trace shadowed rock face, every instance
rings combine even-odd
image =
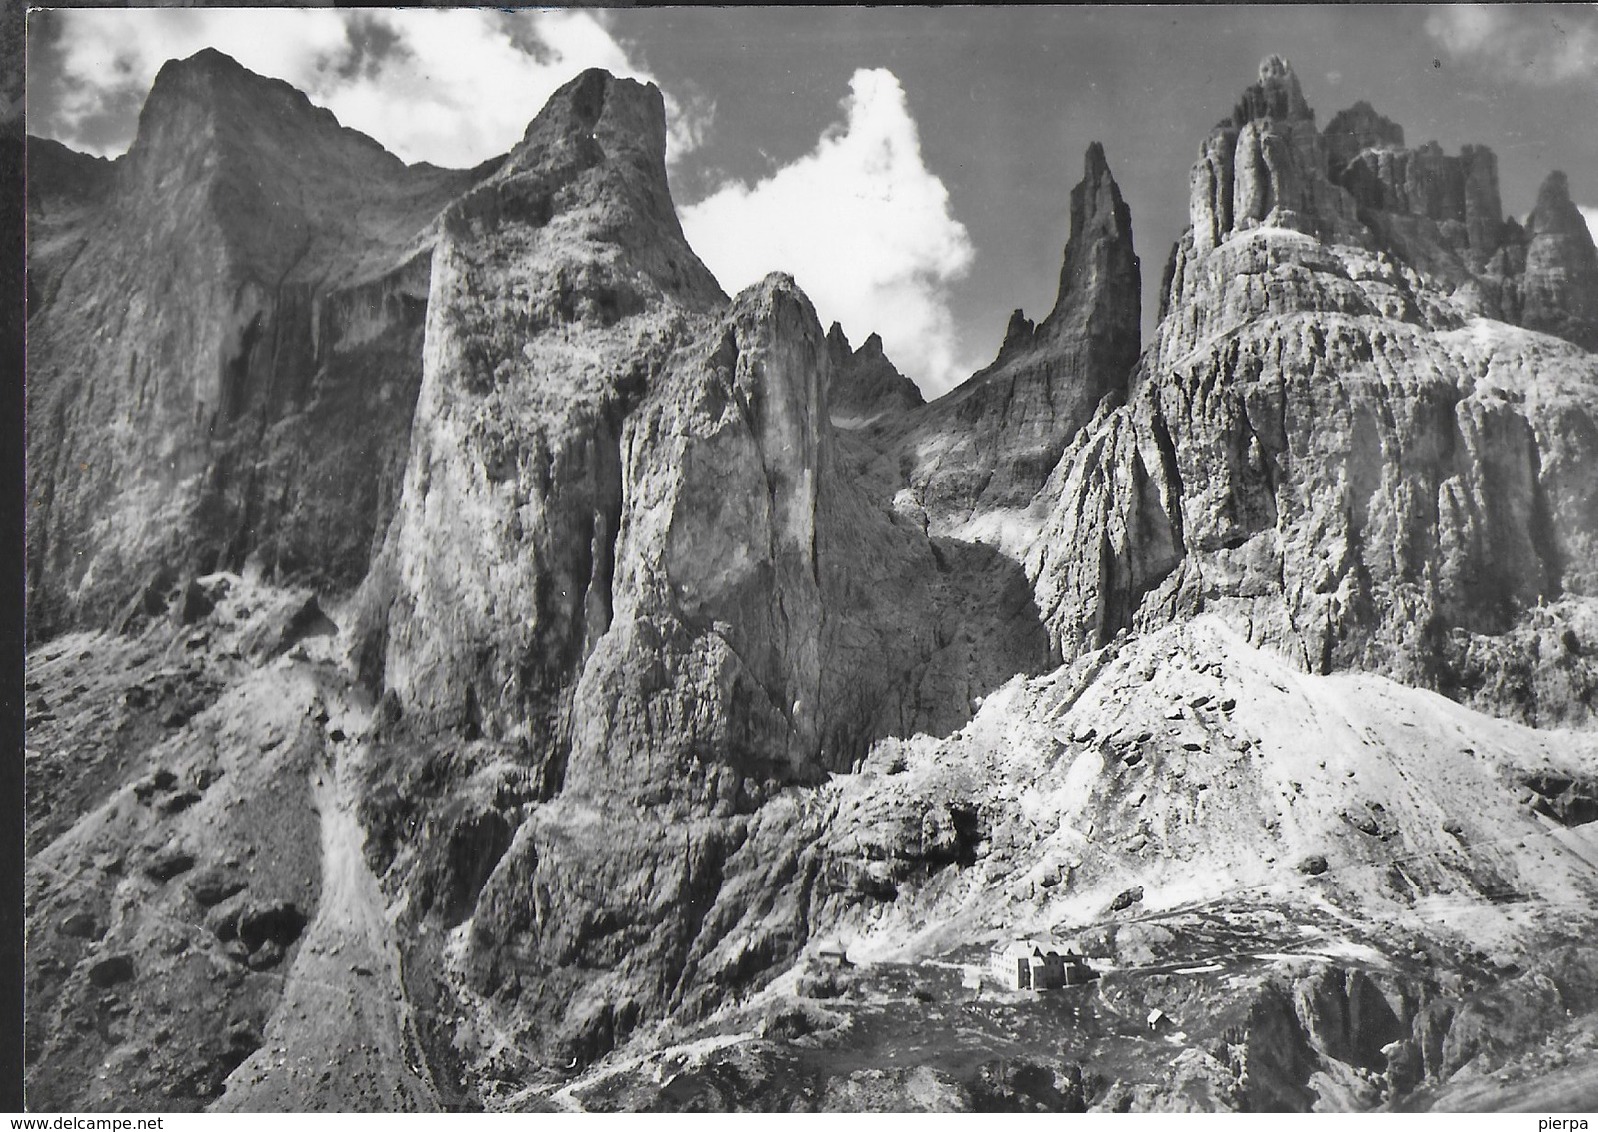
[[[1402,126],[1379,114],[1369,102],[1361,100],[1352,107],[1335,114],[1326,127],[1324,138],[1328,160],[1328,173],[1334,177],[1365,149],[1399,149],[1404,146],[1405,136]]]
[[[829,393],[841,378],[809,304],[789,280],[773,277],[718,315],[725,298],[682,240],[665,187],[663,110],[653,89],[591,73],[560,91],[498,173],[445,210],[433,263],[425,371],[405,487],[383,554],[363,596],[359,649],[368,673],[396,695],[411,728],[515,744],[552,791],[565,782],[586,795],[746,809],[768,784],[807,779],[856,760],[887,725],[955,725],[978,684],[1043,664],[1048,652],[1022,590],[965,577],[975,563],[965,551],[940,561],[927,537],[866,500],[836,469]],[[941,661],[940,621],[984,607],[1021,627],[962,662]],[[955,705],[902,686],[912,667],[959,690]],[[892,372],[878,345],[848,356],[843,379],[874,362]]]
[[[916,408],[924,404],[924,398],[914,383],[899,373],[885,354],[880,336],[873,332],[857,350],[852,350],[840,324],[834,323],[827,333],[827,345],[830,361],[836,376],[832,384],[829,403],[832,423],[837,428],[856,429],[866,425],[888,413]]]
[[[1470,203],[1497,195],[1464,191],[1484,159],[1478,151],[1433,166],[1443,174],[1376,180],[1362,201],[1325,179],[1326,150],[1289,70],[1268,59],[1260,80],[1206,145],[1193,174],[1192,229],[1175,248],[1158,336],[1139,369],[1131,402],[1083,430],[1046,492],[1060,502],[1029,558],[1042,607],[1065,654],[1103,642],[1124,628],[1158,624],[1183,610],[1228,609],[1255,640],[1279,643],[1313,671],[1358,666],[1470,695],[1528,717],[1567,710],[1563,697],[1470,686],[1467,640],[1512,632],[1535,607],[1566,594],[1593,596],[1591,553],[1598,530],[1592,425],[1598,406],[1598,363],[1580,347],[1480,319],[1487,301],[1445,233],[1454,224],[1459,248],[1484,221]],[[1364,111],[1338,118],[1332,151],[1360,148],[1344,169],[1404,169],[1396,131]],[[1576,263],[1579,243],[1567,218],[1549,221],[1548,257]],[[1558,189],[1543,193],[1542,212],[1563,217]]]
[[[909,493],[896,504],[937,533],[973,532],[1012,551],[1026,536],[1005,530],[1003,517],[1024,510],[1033,500],[1071,438],[1104,399],[1119,402],[1140,347],[1140,263],[1133,249],[1130,213],[1108,167],[1102,147],[1095,142],[1085,154],[1083,180],[1072,190],[1070,229],[1055,307],[1036,327],[1017,310],[996,361],[945,397],[882,428],[880,476]]]
[[[147,101],[132,150],[114,163],[68,158],[49,143],[29,142],[40,157],[30,189],[29,421],[28,597],[31,634],[101,620],[162,566],[192,573],[257,561],[269,572],[339,590],[359,583],[396,492],[420,375],[420,345],[427,294],[429,223],[442,206],[483,174],[406,166],[363,135],[343,128],[288,85],[254,75],[213,50],[164,66]]]
[[[746,809],[776,783],[811,780],[859,761],[872,739],[907,730],[943,730],[962,722],[970,701],[1014,671],[1041,668],[1048,650],[1016,567],[972,548],[939,549],[922,531],[870,502],[838,464],[828,396],[838,379],[811,306],[788,277],[774,276],[740,295],[715,330],[675,356],[623,432],[622,515],[615,570],[616,616],[582,675],[575,715],[581,722],[566,778],[567,788],[596,799],[635,797],[644,802],[693,801],[722,811]],[[974,649],[950,648],[957,625],[981,640]]]
[[[569,787],[600,797],[635,795],[662,802],[697,768],[711,776],[707,796],[736,803],[743,777],[778,781],[808,778],[821,767],[824,596],[820,568],[825,481],[834,474],[823,387],[830,374],[814,313],[789,280],[775,277],[739,296],[708,353],[674,367],[626,430],[623,493],[627,501],[618,553],[616,624],[602,639],[578,693],[582,733],[568,777]],[[646,674],[664,664],[663,679]]]
[[[496,1018],[516,1029],[540,1018],[545,1047],[591,1057],[670,1006],[705,1005],[766,968],[726,951],[742,905],[720,891],[725,864],[749,836],[747,824],[778,791],[852,767],[881,735],[948,731],[968,719],[974,702],[1016,672],[1045,668],[1050,652],[1020,565],[979,547],[940,544],[869,497],[839,464],[830,395],[842,379],[893,373],[877,343],[841,358],[791,279],[775,275],[727,303],[681,238],[665,190],[663,118],[657,92],[625,81],[585,76],[558,93],[499,171],[442,213],[428,302],[425,368],[402,499],[360,603],[356,655],[398,710],[392,762],[367,818],[372,827],[436,830],[386,868],[416,915],[471,919],[468,950],[452,957],[420,944],[414,965],[456,995],[502,997]],[[410,776],[433,746],[462,743],[473,753],[454,768]],[[496,812],[512,833],[493,839],[491,860],[456,860]],[[774,956],[796,947],[804,931],[788,926],[752,954]],[[759,853],[784,859],[785,818]]]

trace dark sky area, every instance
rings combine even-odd
[[[816,150],[824,131],[841,129],[852,77],[864,69],[892,72],[918,136],[926,178],[947,188],[947,213],[968,235],[969,255],[942,255],[939,268],[914,267],[931,294],[930,318],[947,320],[959,358],[978,364],[992,358],[1012,307],[1041,318],[1054,299],[1070,199],[1088,143],[1100,140],[1131,209],[1144,278],[1146,327],[1157,307],[1157,285],[1172,243],[1186,226],[1188,172],[1201,141],[1272,52],[1290,58],[1320,123],[1361,98],[1403,126],[1411,146],[1434,138],[1452,153],[1465,143],[1487,144],[1498,153],[1505,210],[1524,217],[1545,174],[1564,168],[1578,203],[1598,207],[1598,17],[1593,7],[1293,6],[615,10],[596,18],[613,43],[586,47],[587,24],[521,38],[555,45],[533,53],[577,68],[619,49],[637,72],[656,80],[676,106],[704,111],[705,127],[671,166],[674,193],[682,207],[702,201],[730,182],[751,186]],[[45,17],[30,32],[29,129],[114,153],[127,144],[142,93],[131,93],[140,71],[107,47],[89,48],[91,28]],[[880,287],[863,310],[837,314],[858,342],[863,318],[890,319]],[[890,251],[863,246],[860,256],[914,256],[896,243]],[[846,244],[831,257],[840,274],[854,270]],[[381,34],[361,40],[366,57],[386,46]],[[537,106],[495,109],[525,122]],[[806,288],[830,294],[826,281],[799,275]],[[826,206],[797,221],[825,227]],[[197,33],[191,26],[173,45],[192,49]],[[287,48],[280,71],[304,64]],[[349,121],[343,104],[311,94]],[[273,59],[265,55],[246,64],[267,71]],[[394,148],[377,126],[355,122]]]
[[[816,123],[836,114],[837,93],[857,66],[888,67],[905,87],[930,169],[948,184],[953,214],[966,224],[978,252],[970,274],[952,288],[969,336],[997,348],[1008,310],[1018,305],[1040,317],[1053,301],[1068,218],[1069,188],[1080,178],[1083,151],[1099,139],[1130,207],[1144,276],[1146,321],[1157,311],[1159,278],[1171,245],[1187,224],[1188,171],[1205,134],[1230,109],[1266,54],[1281,53],[1293,62],[1319,123],[1362,98],[1402,125],[1411,146],[1433,138],[1451,152],[1474,141],[1498,153],[1505,211],[1524,216],[1549,169],[1565,168],[1577,200],[1598,205],[1598,73],[1540,85],[1469,58],[1453,59],[1426,26],[1428,7],[1332,6],[941,10],[760,11],[621,13],[617,30],[635,36],[662,80],[694,79],[742,94],[717,101],[716,135],[699,156],[706,164],[746,178],[760,172],[760,148],[781,163],[813,143]],[[1551,27],[1559,18],[1558,8],[1536,14]],[[1593,20],[1587,11],[1571,13],[1570,23]]]

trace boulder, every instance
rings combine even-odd
[[[188,882],[188,890],[197,903],[207,908],[217,905],[245,889],[245,881],[234,872],[220,867],[211,866],[198,871]]]
[[[1142,886],[1135,886],[1117,894],[1110,903],[1110,911],[1121,911],[1142,900],[1144,895]]]
[[[144,867],[145,874],[158,882],[168,881],[192,868],[195,863],[195,856],[186,849],[174,846],[169,846],[156,852]]]
[[[308,637],[336,635],[339,627],[322,609],[315,594],[306,594],[272,608],[266,615],[256,620],[245,633],[240,644],[240,651],[258,664],[280,656]]]
[[[208,616],[215,609],[216,601],[196,579],[190,579],[182,588],[179,598],[173,607],[173,615],[178,625],[186,626],[194,625]]]
[[[1303,859],[1298,866],[1299,871],[1310,876],[1316,876],[1325,873],[1329,867],[1325,855],[1313,854]]]
[[[59,928],[61,934],[76,938],[95,940],[103,937],[106,929],[93,914],[86,911],[78,911],[69,914],[60,921]]]
[[[88,971],[89,981],[96,987],[106,988],[132,980],[135,975],[135,966],[132,956],[125,954],[114,954],[97,960],[90,964]]]

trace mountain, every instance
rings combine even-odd
[[[852,349],[840,325],[834,322],[828,331],[827,343],[831,364],[838,375],[831,388],[831,421],[835,428],[859,428],[897,410],[906,410],[924,405],[924,398],[915,384],[900,373],[886,356],[880,336],[873,332],[858,349]]]
[[[206,51],[162,68],[128,155],[109,163],[29,140],[28,1078],[32,1106],[256,1109],[1349,1109],[1591,1104],[1598,970],[1592,939],[1598,819],[1598,361],[1591,338],[1596,256],[1561,175],[1551,175],[1524,227],[1502,217],[1493,154],[1406,148],[1402,129],[1362,102],[1319,128],[1290,66],[1274,56],[1201,146],[1152,341],[1142,344],[1132,218],[1099,144],[1073,193],[1056,305],[1036,324],[1017,311],[995,362],[928,404],[870,336],[857,350],[783,274],[728,298],[685,241],[666,182],[664,99],[655,87],[589,70],[556,92],[509,154],[466,172],[405,165],[292,90]],[[1090,957],[1094,982],[1045,995],[996,989],[990,955],[1019,938],[1053,939]]]
[[[215,51],[163,67],[149,95],[133,148],[112,164],[68,154],[57,145],[30,143],[29,233],[36,233],[29,265],[29,628],[35,638],[84,624],[102,624],[146,581],[170,586],[182,574],[255,564],[269,575],[347,590],[366,574],[375,537],[374,518],[392,505],[415,407],[435,216],[484,173],[406,166],[365,136],[344,128],[287,84],[257,77]]]
[[[1127,403],[1086,432],[1055,472],[1057,507],[1031,553],[1040,606],[1064,652],[1101,645],[1123,628],[1162,623],[1175,611],[1225,610],[1253,641],[1281,648],[1312,672],[1361,667],[1534,722],[1589,721],[1595,670],[1581,642],[1592,615],[1598,472],[1591,429],[1598,403],[1598,373],[1589,349],[1504,324],[1498,293],[1533,288],[1531,272],[1498,277],[1505,223],[1473,202],[1498,200],[1495,181],[1465,169],[1493,171],[1490,154],[1476,147],[1459,159],[1395,148],[1392,129],[1353,138],[1346,115],[1334,119],[1333,145],[1318,133],[1290,68],[1272,58],[1236,110],[1208,139],[1192,180],[1191,229],[1173,251],[1160,330],[1140,363]],[[1386,188],[1361,200],[1327,175],[1333,157],[1361,145],[1342,170],[1387,170]],[[1404,195],[1415,165],[1426,161],[1443,184],[1479,186],[1472,192]],[[1490,233],[1486,246],[1469,247],[1471,231]],[[1566,258],[1582,263],[1590,237]]]
[[[1121,399],[1140,349],[1141,263],[1133,250],[1130,214],[1098,143],[1086,150],[1083,179],[1071,192],[1070,227],[1055,306],[1036,326],[1016,310],[996,360],[943,398],[896,421],[880,423],[876,474],[909,491],[893,505],[937,532],[996,544],[1013,555],[1036,533],[1036,517],[1027,512],[1070,439],[1103,401]]]

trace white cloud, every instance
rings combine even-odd
[[[930,394],[941,393],[977,368],[961,356],[949,308],[948,285],[968,271],[974,253],[966,228],[951,214],[946,186],[924,165],[917,129],[899,81],[889,70],[861,70],[854,74],[844,106],[845,121],[824,131],[814,150],[751,186],[733,180],[681,214],[690,244],[731,293],[777,270],[791,273],[816,306],[824,323],[839,320],[854,343],[878,331],[892,360]]]
[[[591,65],[652,81],[594,13],[579,11],[498,12],[486,10],[193,9],[67,9],[60,12],[62,67],[70,92],[61,105],[57,137],[73,145],[72,130],[112,95],[146,91],[163,62],[214,46],[252,70],[291,82],[349,126],[368,133],[404,159],[453,166],[470,165],[511,148],[554,90]],[[683,106],[667,94],[671,152],[675,158],[702,141],[713,108],[696,99]],[[86,147],[104,153],[115,146]]]
[[[1545,6],[1445,5],[1433,11],[1424,22],[1427,33],[1452,59],[1483,67],[1498,79],[1534,86],[1550,86],[1573,81],[1590,84],[1598,80],[1598,13]]]
[[[1598,243],[1598,207],[1577,206],[1595,242]]]

